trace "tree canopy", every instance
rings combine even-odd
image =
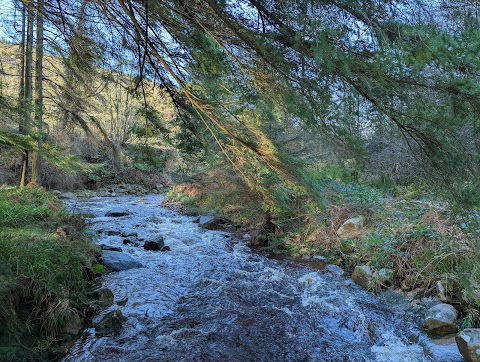
[[[206,1],[63,0],[45,4],[45,38],[47,51],[65,58],[64,80],[57,103],[65,112],[65,117],[89,130],[89,122],[100,127],[94,116],[82,114],[82,103],[88,96],[91,79],[103,69],[121,69],[136,80],[129,90],[145,103],[143,113],[148,125],[161,129],[164,137],[189,154],[217,150],[230,162],[248,185],[267,199],[273,185],[308,187],[294,148],[288,141],[306,132],[310,142],[333,145],[346,158],[356,158],[361,165],[371,162],[369,152],[383,143],[401,142],[400,149],[408,153],[429,172],[449,183],[462,179],[475,179],[478,172],[479,50],[478,2],[455,0],[431,1],[348,1],[338,0],[312,1],[210,0]],[[180,131],[171,134],[171,125],[162,124],[150,107],[145,91],[147,81],[160,85],[170,97],[176,109],[174,124]]]

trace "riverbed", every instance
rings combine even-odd
[[[94,197],[68,201],[69,210],[87,214],[88,227],[100,244],[117,247],[141,263],[144,267],[105,274],[101,279],[102,286],[112,290],[119,305],[114,305],[100,314],[96,320],[112,310],[120,309],[126,320],[119,335],[96,336],[94,328],[87,329],[63,361],[323,361],[425,362],[434,360],[418,342],[421,333],[405,315],[385,304],[379,297],[360,288],[349,279],[330,269],[320,269],[283,260],[275,260],[254,252],[242,241],[223,231],[213,231],[200,228],[195,217],[183,215],[162,207],[163,195],[148,195],[144,196],[124,196]],[[124,235],[132,231],[141,243],[163,237],[171,251],[146,251],[142,247],[123,243]],[[105,216],[111,210],[124,210],[129,215],[118,217]]]

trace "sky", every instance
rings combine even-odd
[[[12,35],[14,30],[12,24],[14,17],[14,9],[12,0],[0,0],[0,40],[12,41]]]

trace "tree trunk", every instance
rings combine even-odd
[[[36,51],[35,74],[35,118],[37,129],[37,143],[38,147],[37,152],[34,153],[32,163],[32,182],[34,182],[38,185],[41,185],[42,158],[43,116],[43,24],[44,0],[38,0],[36,15],[37,13],[36,34]]]
[[[29,1],[26,5],[27,17],[27,25],[25,49],[25,76],[23,104],[23,134],[31,134],[32,120],[31,116],[32,106],[32,96],[33,88],[32,75],[33,53],[33,31],[34,15],[33,2]],[[28,176],[29,156],[29,152],[24,150],[20,186],[23,187]]]

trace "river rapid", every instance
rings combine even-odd
[[[66,204],[72,212],[88,214],[89,229],[97,236],[98,243],[121,247],[124,252],[142,263],[144,267],[105,274],[102,278],[102,285],[112,290],[116,301],[128,299],[123,306],[114,305],[98,316],[97,320],[110,311],[120,309],[126,320],[119,335],[95,336],[94,328],[88,329],[63,361],[326,361],[422,362],[433,361],[419,344],[412,342],[419,333],[400,313],[389,308],[376,296],[361,289],[350,280],[327,269],[320,270],[282,260],[273,260],[251,251],[245,244],[226,232],[205,230],[199,227],[195,217],[186,216],[162,207],[163,196],[159,195],[99,197],[71,200]],[[109,234],[133,229],[141,240],[156,240],[161,234],[172,251],[145,251],[141,246],[124,245],[122,236]],[[131,214],[123,217],[105,217],[110,210],[126,210]]]

